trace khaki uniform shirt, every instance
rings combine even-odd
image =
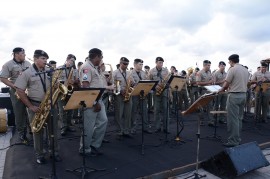
[[[158,71],[156,67],[154,68],[152,68],[149,72],[149,79],[152,80],[159,81],[160,84],[161,80],[168,80],[168,77],[169,73],[168,69],[167,69],[163,67],[162,67],[161,71],[161,75],[158,75]]]
[[[90,88],[103,88],[105,87],[102,75],[99,72],[97,68],[97,67],[94,66],[91,61],[87,61],[81,66],[80,75],[80,80],[81,82],[85,82],[85,81],[89,82],[90,86]]]
[[[64,69],[62,72],[61,76],[59,78],[60,83],[61,82],[65,82],[68,78],[72,68],[67,68],[69,69]],[[77,74],[76,69],[73,69],[72,79],[70,80],[74,80],[78,79],[78,78]],[[65,64],[64,66],[60,66],[62,67],[66,67]]]
[[[225,71],[222,73],[221,74],[220,70],[216,71],[213,75],[213,77],[214,83],[218,83],[223,81],[224,80],[225,80],[227,73]],[[221,83],[220,86],[223,86],[224,83]]]
[[[203,70],[200,70],[202,71],[197,72],[196,77],[196,82],[208,82],[212,80],[212,75],[210,71],[205,72],[207,71]],[[197,86],[201,87],[201,85],[199,85]]]
[[[193,83],[192,86],[199,86],[195,83],[194,82],[196,82],[196,73],[198,72],[194,72],[189,76],[189,80],[191,84],[193,81],[194,85]]]
[[[41,79],[41,77],[45,85],[45,89],[49,90],[48,89],[49,85],[50,87],[50,82],[48,77],[47,74],[44,74],[36,75],[37,72],[32,65],[28,69],[23,72],[22,73],[17,79],[15,83],[15,86],[20,89],[25,90],[27,89],[28,97],[33,100],[38,101],[42,101],[45,94],[43,86]]]
[[[135,85],[141,80],[146,80],[147,78],[147,77],[144,71],[142,71],[142,70],[138,72],[134,69],[130,72],[132,73],[133,80],[134,78]]]
[[[270,72],[268,71],[267,71],[264,73],[260,72],[262,71],[257,72],[259,71],[255,72],[251,78],[251,81],[258,81],[256,82],[261,81],[262,81],[263,77],[265,80],[266,81],[270,81]]]
[[[31,63],[29,61],[25,61],[21,63],[21,64],[14,61],[15,60],[11,60],[7,62],[2,66],[2,69],[0,73],[0,77],[3,78],[9,78],[9,80],[13,83],[15,83],[16,80],[21,73],[31,66]]]
[[[239,64],[235,64],[234,67],[232,67],[229,69],[225,80],[230,83],[228,92],[246,92],[247,90],[247,85],[249,78],[248,80],[249,73],[247,69],[241,65]]]
[[[114,71],[113,72],[113,81],[115,82],[116,80],[120,81],[120,84],[121,90],[125,90],[127,84],[129,80],[133,82],[134,84],[134,80],[133,77],[131,73],[131,71],[125,71],[127,72],[122,71],[120,68]]]

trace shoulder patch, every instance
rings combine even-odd
[[[88,73],[89,69],[83,69],[83,73]]]
[[[84,74],[83,76],[83,80],[87,80],[88,78],[87,74]]]

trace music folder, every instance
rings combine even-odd
[[[65,104],[64,110],[78,109],[81,108],[81,101],[85,101],[83,102],[85,103],[87,108],[91,108],[93,106],[94,102],[97,102],[101,97],[105,89],[106,88],[80,88],[78,89],[74,89],[74,90],[69,100],[66,105]]]
[[[185,85],[187,81],[185,77],[180,76],[176,76],[172,75],[168,81],[169,85],[170,83],[170,88],[174,91],[181,91],[184,86]]]
[[[137,96],[141,94],[141,90],[142,91],[144,92],[144,96],[147,96],[150,91],[155,88],[155,87],[158,83],[158,81],[150,80],[140,80],[136,86],[135,86],[133,91],[131,95],[133,96]]]

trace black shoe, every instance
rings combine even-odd
[[[262,120],[262,123],[268,123],[268,121],[266,120]]]
[[[133,136],[129,134],[123,134],[123,137],[129,138],[133,138]]]
[[[227,143],[223,143],[223,146],[228,147],[234,147],[238,145]]]
[[[208,123],[208,126],[211,127],[215,127],[214,123],[210,123],[212,122]]]
[[[110,143],[110,141],[104,138],[102,141],[104,143]]]
[[[161,132],[161,131],[160,127],[159,129],[157,129],[153,132],[157,133]]]
[[[153,132],[150,130],[144,130],[143,132],[148,134],[152,134]]]
[[[227,122],[225,121],[219,121],[220,124],[227,124]]]
[[[61,162],[62,160],[62,159],[59,155],[55,155],[55,158],[54,158],[56,162]],[[50,155],[51,160],[52,159],[52,155]]]
[[[91,153],[97,155],[103,155],[103,153],[98,150],[98,149],[93,146],[89,146],[91,147]]]
[[[22,143],[27,144],[29,143],[29,141],[27,137],[25,136],[27,135],[20,135],[20,137],[19,137]]]
[[[166,134],[170,134],[170,132],[166,130],[162,131]]]
[[[37,163],[40,164],[45,164],[46,162],[45,158],[43,157],[38,157],[36,160]]]
[[[86,152],[85,155],[87,157],[94,157],[98,155],[96,154],[91,151],[92,152]],[[83,154],[84,153],[80,152],[80,155],[83,156]]]
[[[61,136],[65,136],[66,134],[66,129],[62,129],[61,132]]]
[[[67,127],[67,131],[71,132],[75,132],[76,130],[72,127]]]

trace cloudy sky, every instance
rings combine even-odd
[[[0,21],[0,66],[11,58],[12,48],[19,46],[25,48],[27,56],[31,58],[35,49],[41,49],[47,52],[52,60],[57,61],[59,66],[63,64],[67,55],[71,53],[77,57],[77,61],[84,61],[90,49],[96,47],[101,49],[104,54],[104,61],[113,65],[114,69],[121,56],[127,57],[132,63],[135,58],[140,58],[144,60],[144,64],[154,68],[156,56],[162,56],[165,60],[165,66],[169,67],[173,65],[179,70],[185,70],[189,67],[196,67],[196,62],[201,69],[203,59],[212,60],[212,70],[216,69],[219,61],[224,60],[227,64],[229,55],[236,53],[240,55],[240,63],[249,66],[254,72],[260,60],[270,58],[270,13],[269,9],[270,5],[270,0],[161,0],[45,0],[23,0],[11,0],[1,2]]]

